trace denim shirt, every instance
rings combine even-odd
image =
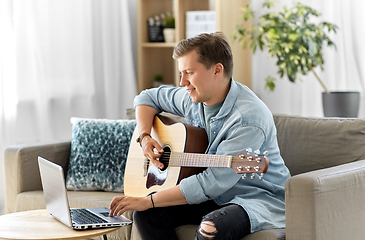
[[[210,140],[205,154],[227,155],[235,156],[249,148],[263,152],[268,150],[269,168],[261,181],[257,175],[252,181],[249,174],[246,179],[242,179],[242,175],[238,174],[231,168],[208,168],[201,173],[184,179],[180,182],[180,188],[189,204],[197,204],[212,199],[219,205],[235,203],[243,207],[248,214],[251,224],[251,232],[268,229],[285,227],[285,201],[284,184],[291,175],[280,155],[276,134],[276,129],[271,112],[263,102],[246,86],[231,79],[231,85],[230,90],[219,112],[210,122]],[[160,112],[164,111],[184,117],[187,124],[203,128],[203,103],[193,103],[187,91],[181,87],[161,87],[157,89],[145,90],[134,99],[134,106],[147,105],[156,109]]]

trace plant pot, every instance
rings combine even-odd
[[[175,42],[175,29],[171,28],[165,28],[163,31],[165,42],[166,42],[170,43]]]
[[[322,92],[322,96],[324,115],[326,117],[343,117],[356,118],[358,115],[360,100],[360,92],[332,92],[328,93]]]

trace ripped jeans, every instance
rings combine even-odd
[[[195,240],[217,239],[222,240],[239,240],[241,239],[250,233],[250,222],[247,213],[241,206],[234,204],[219,206],[212,200],[200,204],[192,205],[186,205],[158,208],[149,209],[145,211],[135,212],[134,213],[133,219],[142,240],[178,240],[174,229],[183,225],[199,225],[199,226],[195,234]]]

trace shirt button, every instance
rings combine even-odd
[[[213,131],[213,134],[216,134],[216,131]]]

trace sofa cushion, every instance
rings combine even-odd
[[[119,192],[123,192],[124,172],[131,138],[133,134],[136,124],[136,120],[117,120],[95,119],[90,119],[72,118],[72,132],[71,151],[70,158],[66,180],[67,190],[99,190]]]
[[[275,115],[274,118],[277,130],[277,135],[279,147],[283,158],[292,175],[296,175],[302,173],[334,166],[358,160],[365,159],[365,119],[361,118],[323,118],[305,117],[281,115]]]

